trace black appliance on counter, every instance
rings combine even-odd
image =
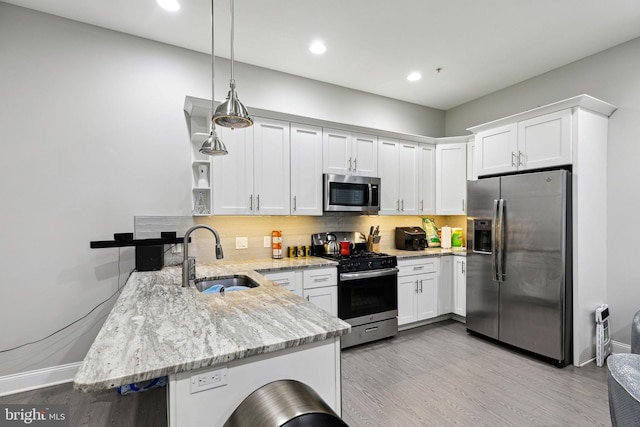
[[[312,234],[312,250],[315,255],[338,261],[338,317],[352,325],[351,333],[341,337],[341,349],[364,343],[393,336],[398,333],[397,311],[398,307],[397,294],[397,281],[398,271],[396,256],[366,251],[366,240],[364,234],[357,232],[332,232]],[[333,234],[338,242],[347,240],[353,244],[350,255],[324,254],[324,244],[328,234]]]
[[[424,250],[427,246],[426,232],[420,227],[396,227],[395,232],[395,241],[396,249],[405,250]]]

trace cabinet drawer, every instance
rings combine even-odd
[[[263,275],[272,281],[292,291],[296,292],[296,280],[294,271],[282,271],[284,272],[264,273]]]
[[[308,289],[329,286],[333,286],[337,285],[337,268],[325,268],[321,269],[304,270],[303,274],[303,287],[305,290]]]
[[[438,272],[440,265],[440,257],[427,257],[425,258],[417,258],[401,260],[398,260],[399,276],[402,276],[414,274],[434,272]]]

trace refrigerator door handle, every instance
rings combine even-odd
[[[505,274],[504,269],[504,210],[505,200],[501,198],[498,202],[498,211],[497,213],[498,217],[497,238],[498,242],[497,243],[498,248],[497,253],[497,282],[503,282]]]
[[[497,254],[498,244],[497,235],[498,225],[497,227],[498,200],[494,200],[493,209],[492,227],[491,234],[491,266],[492,280],[498,281],[497,262]]]

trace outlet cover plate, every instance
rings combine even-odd
[[[227,385],[227,374],[228,368],[224,368],[216,370],[203,373],[195,374],[191,376],[191,394],[206,390],[223,386]]]
[[[267,248],[271,247],[271,237],[269,236],[264,236],[263,239],[263,245],[266,249]]]
[[[248,238],[246,237],[236,237],[236,249],[248,249]]]

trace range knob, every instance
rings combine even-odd
[[[368,269],[369,268],[372,268],[373,266],[373,262],[369,261],[367,264]]]

